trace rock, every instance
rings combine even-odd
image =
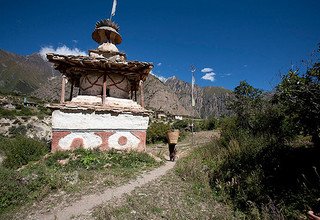
[[[179,99],[177,95],[167,86],[157,78],[153,75],[149,75],[147,79],[144,83],[145,100],[145,104],[147,108],[154,110],[159,110],[172,115],[190,115],[190,112],[187,111],[179,101]],[[138,99],[139,101],[139,96]]]
[[[63,159],[56,161],[61,165],[65,165],[69,163],[69,158],[65,159]]]
[[[191,115],[202,118],[206,118],[212,115],[217,117],[230,114],[230,112],[227,108],[226,103],[231,95],[231,91],[228,90],[221,87],[205,87],[203,88],[195,85],[194,90],[194,95],[196,106],[194,107],[191,106],[191,84],[183,81],[175,77],[173,77],[168,79],[164,84],[169,87],[178,97],[180,103]]]

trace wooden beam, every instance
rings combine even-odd
[[[71,81],[71,85],[70,96],[70,102],[72,100],[73,94],[74,85],[74,81]]]
[[[106,101],[106,94],[107,90],[106,92],[107,88],[106,75],[107,74],[104,74],[103,81],[103,87],[102,102],[103,106],[104,105]]]
[[[144,91],[143,82],[144,81],[140,80],[140,104],[144,109]]]
[[[65,88],[66,82],[66,78],[63,74],[62,79],[61,93],[61,97],[60,102],[62,105],[65,101]]]

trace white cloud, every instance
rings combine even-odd
[[[163,64],[161,62],[157,64],[157,66],[161,66]]]
[[[169,79],[167,78],[166,78],[162,76],[161,76],[154,74],[151,70],[150,74],[154,76],[164,83]]]
[[[200,71],[203,73],[209,73],[213,72],[213,69],[211,68],[205,67],[207,68],[204,68]]]
[[[215,75],[217,75],[213,72],[209,72],[207,73],[203,76],[202,77],[201,79],[212,81],[212,82],[215,81]]]
[[[39,52],[39,53],[44,60],[47,60],[46,55],[48,53],[54,53],[64,55],[80,55],[84,56],[87,55],[86,52],[79,50],[81,49],[75,48],[71,48],[73,49],[66,47],[68,46],[62,45],[64,46],[58,47],[55,50],[52,46],[42,47]]]

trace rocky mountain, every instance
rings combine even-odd
[[[195,85],[195,96],[196,106],[191,108],[191,84],[180,80],[175,77],[170,78],[164,83],[154,76],[150,75],[144,84],[145,98],[145,103],[146,107],[153,110],[162,111],[169,114],[174,115],[194,116],[200,118],[205,118],[211,115],[220,116],[228,113],[225,103],[231,93],[226,89],[218,87],[207,87],[203,88]],[[53,69],[50,63],[45,61],[37,54],[33,54],[29,56],[22,56],[0,50],[0,92],[10,93],[14,92],[31,95],[41,99],[52,101],[60,99],[61,80],[61,74]],[[70,85],[67,83],[66,92],[66,100],[70,95]],[[75,88],[73,96],[76,96],[78,90]]]
[[[61,90],[62,76],[60,73],[59,75],[52,77],[49,79],[41,86],[37,89],[32,92],[31,95],[40,99],[42,99],[51,102],[58,102],[60,99]],[[66,83],[66,89],[65,94],[66,100],[69,100],[71,87],[70,83]],[[73,97],[77,96],[79,90],[75,88],[73,93]]]
[[[224,115],[228,115],[230,112],[227,110],[226,103],[229,98],[231,94],[231,91],[220,87],[200,87],[195,84],[194,91],[195,105],[193,108],[191,105],[191,84],[178,79],[177,77],[170,77],[165,83],[178,97],[179,101],[186,110],[194,116],[201,118],[206,118],[212,115],[218,117]]]
[[[39,54],[34,54],[27,56],[22,56],[1,50],[0,51],[0,92],[7,93],[14,92],[22,94],[27,94],[39,88],[49,79],[53,76],[58,74],[53,70],[50,64],[43,61]]]
[[[154,110],[162,111],[166,113],[168,113],[172,115],[181,115],[188,116],[191,114],[190,113],[179,100],[179,97],[165,84],[153,75],[149,75],[147,79],[144,83],[145,100],[145,104],[147,108]]]

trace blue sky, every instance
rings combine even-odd
[[[113,20],[119,24],[123,42],[118,46],[119,50],[125,52],[130,60],[135,60],[153,62],[155,66],[153,73],[160,76],[169,77],[174,75],[183,80],[191,82],[190,65],[196,65],[196,83],[201,86],[221,86],[232,90],[242,80],[246,80],[255,87],[270,91],[279,82],[281,73],[285,73],[292,66],[301,67],[301,59],[307,59],[320,41],[320,0],[293,0],[287,1],[277,0],[256,0],[220,1],[212,0],[180,1],[164,0],[160,1],[142,0],[137,1],[129,0],[118,0],[116,15]],[[45,47],[51,47],[55,49],[64,45],[71,49],[78,49],[85,52],[98,46],[90,37],[96,21],[109,17],[113,0],[78,1],[72,0],[38,1],[32,0],[18,0],[12,1],[2,0],[0,11],[0,48],[12,52],[25,55],[38,52]],[[201,78],[207,73],[206,80]]]

